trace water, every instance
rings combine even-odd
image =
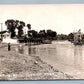
[[[45,44],[39,45],[29,46],[25,46],[25,50],[24,53],[30,56],[39,56],[41,59],[49,64],[50,64],[55,68],[61,70],[59,71],[68,72],[75,72],[76,75],[76,72],[83,72],[84,70],[84,45],[80,46],[82,45],[76,45],[76,46],[72,43],[68,41],[53,41],[52,44]]]

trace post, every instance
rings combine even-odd
[[[0,23],[1,25],[1,31],[2,33],[2,27],[3,23]],[[3,37],[1,33],[1,41],[2,39],[3,41]]]
[[[11,49],[11,46],[9,42],[8,44],[8,51],[12,50]]]

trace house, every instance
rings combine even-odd
[[[17,40],[18,39],[11,39],[10,37],[10,33],[9,33],[6,31],[1,31],[0,33],[0,37],[3,43],[18,43]]]
[[[81,30],[78,31],[73,33],[74,35],[74,44],[82,44],[82,40],[83,34],[81,31]]]
[[[1,31],[0,34],[0,40],[1,42],[3,38],[3,34],[7,32],[8,31]]]

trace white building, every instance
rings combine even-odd
[[[74,35],[74,43],[77,44],[81,44],[82,43],[82,39],[83,33],[82,34],[81,30],[78,31],[73,33]]]
[[[16,43],[14,44],[18,43],[17,39],[11,39],[10,37],[10,33],[6,32],[4,33],[3,33],[2,37],[3,35],[2,39],[3,38],[2,42],[5,43]]]

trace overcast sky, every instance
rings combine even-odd
[[[74,31],[75,30],[81,29],[82,32],[84,32],[84,4],[46,4],[48,5],[44,4],[46,5],[40,4],[42,5],[0,5],[0,23],[3,23],[3,29],[6,29],[6,26],[4,25],[6,20],[9,19],[20,20],[25,22],[26,24],[29,23],[31,24],[32,29],[37,30],[37,31],[45,29],[45,30],[50,29],[54,30],[55,31],[60,34],[62,33],[65,34],[69,34],[69,33]],[[1,29],[1,25],[0,27]]]

